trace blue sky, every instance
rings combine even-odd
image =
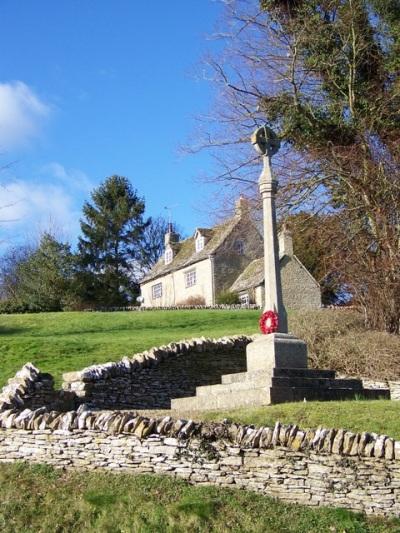
[[[207,212],[195,210],[200,199],[209,198],[211,190],[193,179],[210,169],[211,161],[204,153],[186,157],[179,153],[179,145],[188,139],[195,127],[193,116],[207,110],[212,100],[212,90],[208,82],[198,80],[193,74],[202,54],[215,44],[206,39],[212,31],[220,10],[219,3],[211,0],[182,0],[142,2],[131,0],[26,0],[22,2],[2,0],[0,7],[2,26],[0,34],[1,59],[0,80],[0,147],[3,170],[0,174],[0,241],[3,246],[34,238],[50,226],[64,238],[74,242],[78,234],[82,204],[94,187],[112,173],[127,176],[146,201],[148,216],[167,215],[164,206],[173,206],[173,218],[189,234],[196,225],[207,223]]]

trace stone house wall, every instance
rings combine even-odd
[[[141,285],[141,292],[144,299],[144,306],[155,307],[173,306],[180,302],[184,302],[190,297],[200,296],[204,298],[204,304],[210,306],[214,304],[213,291],[213,280],[212,276],[213,269],[212,260],[208,258],[191,265],[187,267],[152,280]],[[196,270],[196,284],[190,287],[185,287],[185,271]],[[162,283],[162,294],[161,298],[152,299],[152,287],[158,283]]]
[[[141,293],[144,299],[143,306],[154,307],[160,307],[174,305],[185,301],[190,297],[202,296],[206,305],[214,305],[219,292],[229,288],[232,283],[251,261],[262,255],[263,251],[263,245],[261,237],[256,228],[247,217],[243,217],[224,241],[210,257],[145,283],[141,283]],[[196,270],[196,284],[191,287],[185,287],[185,273],[191,270]],[[152,286],[162,283],[162,294],[160,298],[152,299]],[[244,253],[240,255],[235,248],[235,243],[239,240],[243,241]]]
[[[284,256],[280,262],[283,300],[284,306],[288,309],[315,309],[321,307],[321,291],[319,285],[295,256]]]

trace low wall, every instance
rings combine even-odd
[[[226,304],[204,305],[183,305],[167,306],[135,306],[113,307],[96,307],[83,309],[86,312],[107,312],[130,311],[138,312],[145,311],[186,310],[249,310],[260,309],[260,306],[256,304]]]
[[[63,389],[76,394],[80,401],[97,408],[123,408],[146,409],[163,408],[168,410],[171,406],[171,399],[194,396],[196,392],[196,386],[219,384],[221,375],[246,371],[246,358],[245,351],[247,344],[254,338],[249,336],[233,336],[219,339],[198,338],[162,346],[137,354],[132,358],[125,357],[119,362],[94,365],[77,372],[63,374]]]
[[[228,424],[204,424],[183,420],[173,420],[169,417],[157,420],[120,412],[97,413],[83,410],[64,413],[46,412],[44,408],[33,411],[5,411],[0,414],[0,462],[26,461],[84,469],[102,469],[135,473],[163,473],[186,479],[191,483],[224,485],[252,490],[287,501],[316,506],[342,507],[377,515],[400,515],[400,444],[387,437],[367,433],[357,434],[343,430],[323,429],[304,431],[294,426],[277,424],[272,428],[258,428]]]
[[[76,396],[73,392],[54,389],[54,382],[53,377],[49,374],[41,373],[32,363],[28,363],[19,370],[14,377],[8,380],[8,384],[2,389],[0,396],[0,412],[9,409],[19,409],[23,408],[36,409],[45,405],[49,409],[64,411],[72,409],[76,406]]]
[[[135,473],[163,473],[182,478],[197,484],[216,484],[252,490],[287,501],[316,506],[344,507],[374,515],[400,516],[400,443],[386,436],[367,432],[360,434],[340,429],[317,429],[303,430],[294,425],[284,425],[277,422],[274,427],[257,427],[226,423],[197,423],[190,420],[174,420],[170,417],[155,419],[141,416],[133,412],[109,411],[91,411],[84,405],[66,412],[54,409],[57,402],[65,409],[74,398],[74,392],[53,391],[51,379],[28,363],[16,375],[3,390],[0,396],[0,462],[13,462],[23,460],[36,463],[47,463],[61,468],[102,469]],[[93,373],[93,368],[80,376],[84,378]],[[105,365],[104,372],[111,367]]]

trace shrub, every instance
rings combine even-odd
[[[316,311],[297,311],[289,314],[289,328],[291,332],[306,342],[308,347],[309,367],[314,368],[325,368],[335,370],[342,374],[380,380],[387,379],[395,380],[400,378],[400,343],[399,336],[391,334],[365,329],[363,315],[353,310],[327,310]]]
[[[41,312],[42,310],[40,307],[34,304],[30,303],[13,301],[14,300],[4,300],[0,302],[0,314],[7,314],[28,313],[32,313]]]
[[[226,291],[221,291],[217,296],[216,300],[217,304],[222,304],[231,305],[238,304],[240,303],[239,296],[236,292],[232,292],[228,290],[224,290]]]
[[[194,296],[190,296],[184,300],[177,302],[176,306],[191,306],[202,305],[202,306],[206,304],[205,299],[203,296],[199,295],[192,295]]]

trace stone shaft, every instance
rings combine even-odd
[[[267,152],[263,157],[264,166],[259,181],[259,187],[263,205],[264,254],[265,284],[265,311],[273,310],[278,314],[279,320],[278,331],[284,333],[288,333],[287,316],[283,303],[281,281],[279,258],[278,235],[277,237],[276,219],[275,196],[277,189],[277,182],[272,176],[270,155]]]

